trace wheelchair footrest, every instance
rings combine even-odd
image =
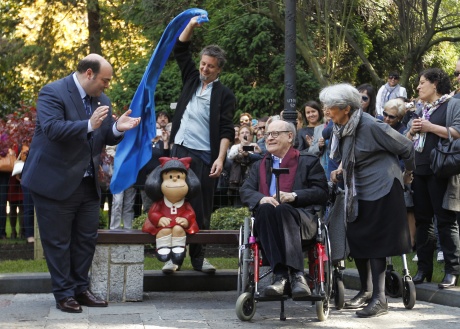
[[[324,296],[318,295],[311,295],[309,296],[301,297],[297,298],[293,298],[293,301],[321,301],[325,299]]]

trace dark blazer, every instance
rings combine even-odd
[[[219,81],[215,81],[212,88],[210,108],[211,109],[209,122],[210,126],[211,165],[216,160],[219,154],[220,144],[221,139],[226,138],[233,142],[235,134],[234,129],[234,125],[232,120],[236,104],[236,100],[233,92]],[[174,139],[176,134],[179,129],[182,118],[187,105],[200,84],[199,71],[192,59],[190,49],[190,42],[182,42],[177,40],[174,51],[174,55],[181,71],[183,86],[182,92],[178,101],[173,119],[170,140],[170,144],[174,143]]]
[[[44,86],[40,92],[37,103],[37,121],[34,135],[31,145],[28,158],[23,170],[21,183],[32,191],[43,196],[56,200],[65,200],[75,191],[80,184],[91,158],[96,169],[94,180],[100,196],[100,189],[97,174],[102,150],[105,145],[114,145],[120,142],[123,137],[115,138],[112,128],[114,122],[111,111],[111,104],[107,96],[103,94],[98,98],[92,97],[92,106],[93,112],[99,105],[106,105],[110,107],[109,114],[100,127],[91,133],[92,137],[87,133],[88,121],[83,101],[71,74],[62,79]]]
[[[283,192],[296,192],[298,196],[296,201],[291,204],[301,213],[308,213],[313,214],[316,212],[315,205],[324,205],[328,197],[328,186],[324,170],[320,163],[319,158],[301,151],[299,158],[299,162],[295,176],[295,181],[292,190]],[[255,210],[259,204],[259,202],[265,195],[259,192],[259,167],[264,164],[267,175],[266,180],[269,187],[271,180],[272,157],[268,156],[264,159],[260,160],[252,165],[249,175],[240,189],[240,197],[244,204],[248,206],[251,210]]]

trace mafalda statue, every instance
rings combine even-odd
[[[186,234],[193,234],[199,231],[194,210],[186,199],[188,199],[197,193],[201,184],[193,171],[189,169],[192,159],[189,157],[179,159],[175,158],[160,157],[160,164],[148,177],[146,181],[145,190],[146,194],[154,201],[148,213],[148,217],[143,226],[142,231],[156,236],[157,258],[164,263],[171,259],[176,264],[181,264],[186,254]]]

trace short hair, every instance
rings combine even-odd
[[[91,69],[96,76],[100,71],[101,65],[101,61],[93,58],[85,58],[81,60],[80,60],[78,64],[77,65],[77,72],[80,73],[84,73],[89,69]]]
[[[361,96],[356,88],[350,84],[346,83],[333,84],[335,85],[328,86],[322,89],[319,96],[321,102],[326,108],[330,108],[336,106],[342,110],[349,106],[350,106],[350,114],[361,107]]]
[[[200,58],[204,55],[216,58],[217,59],[217,63],[219,68],[223,68],[225,66],[226,60],[226,54],[224,50],[218,46],[216,45],[209,45],[202,49],[200,53]]]
[[[167,117],[168,121],[170,121],[170,117],[168,113],[164,111],[160,111],[159,113],[158,111],[156,118],[157,116],[157,120],[160,116],[164,116]]]
[[[397,111],[397,116],[400,121],[405,114],[405,103],[402,99],[398,98],[397,98],[387,101],[384,105],[384,110],[387,109],[396,109]]]
[[[419,81],[422,76],[429,81],[434,84],[435,84],[437,93],[441,94],[442,95],[451,93],[450,92],[451,88],[451,84],[450,79],[447,73],[442,70],[438,68],[430,68],[423,71],[419,74]]]
[[[280,120],[283,121],[285,124],[285,129],[293,134],[293,139],[292,137],[291,145],[295,145],[294,144],[296,140],[296,128],[292,122],[284,121],[286,120]]]
[[[400,77],[400,76],[399,72],[395,71],[390,71],[392,72],[389,72],[388,76],[396,76]]]

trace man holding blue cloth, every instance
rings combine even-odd
[[[219,76],[226,61],[224,51],[216,45],[207,46],[201,52],[199,70],[193,61],[190,49],[190,40],[195,28],[201,26],[199,15],[192,18],[178,38],[174,50],[174,55],[181,71],[183,87],[182,92],[178,101],[172,125],[170,140],[173,144],[171,150],[171,156],[180,158],[187,157],[192,157],[191,168],[199,178],[201,183],[201,191],[190,202],[196,214],[197,221],[200,229],[208,229],[213,206],[213,196],[217,180],[223,169],[228,147],[234,138],[234,130],[232,120],[236,102],[233,92],[219,82]],[[215,268],[204,258],[205,246],[201,245],[190,245],[189,249],[192,265],[195,270],[207,273],[215,273]],[[170,261],[163,266],[163,272],[171,273],[179,269],[182,264],[175,264]]]

